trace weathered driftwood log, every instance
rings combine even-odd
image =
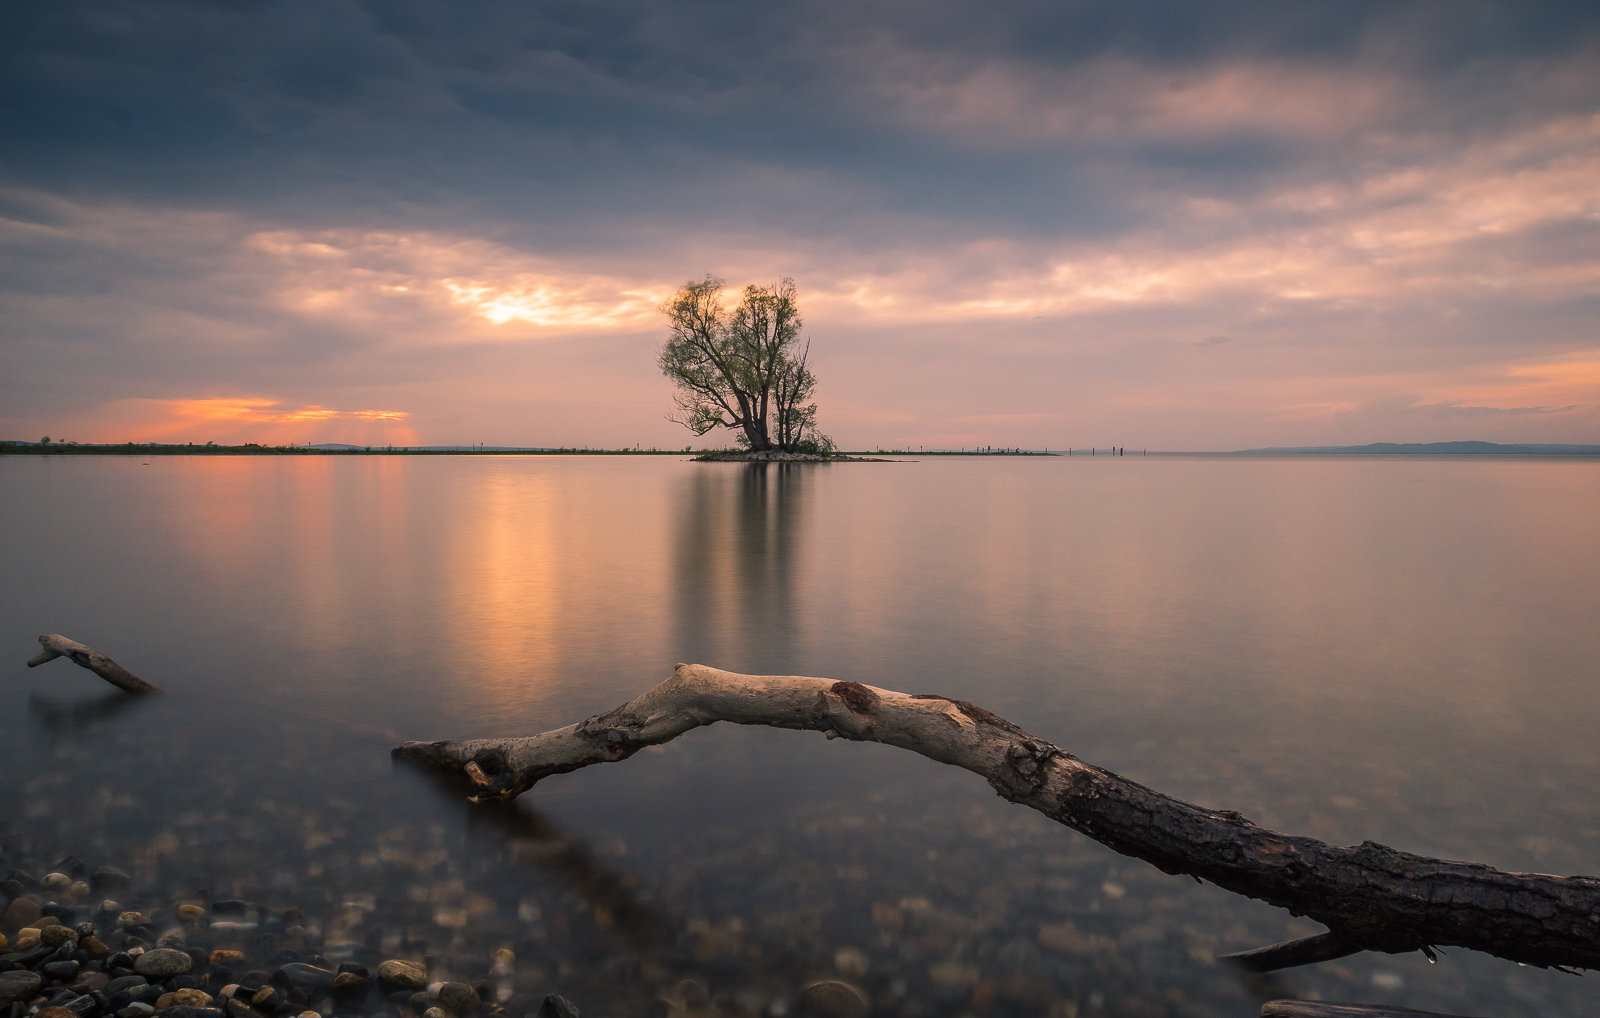
[[[909,695],[852,682],[799,676],[751,676],[680,663],[670,679],[618,708],[567,727],[529,737],[403,744],[394,755],[464,774],[477,788],[475,799],[515,797],[545,777],[627,758],[640,750],[717,721],[824,732],[828,737],[889,744],[980,774],[1006,799],[1028,806],[1122,854],[1139,858],[1170,874],[1188,874],[1329,926],[1330,934],[1262,950],[1280,963],[1251,965],[1259,971],[1367,950],[1394,953],[1456,945],[1539,967],[1600,968],[1600,878],[1501,872],[1485,865],[1438,860],[1406,853],[1369,841],[1355,847],[1338,847],[1261,828],[1235,812],[1205,809],[1166,796],[1075,757],[972,703],[934,695]]]
[[[1459,1018],[1463,1017],[1382,1005],[1360,1005],[1319,1002],[1279,1000],[1266,1003],[1260,1010],[1260,1018]]]
[[[30,668],[39,666],[59,657],[67,657],[76,664],[92,671],[110,683],[131,693],[163,692],[160,688],[137,677],[102,653],[57,634],[45,634],[38,638],[44,649],[27,662]]]

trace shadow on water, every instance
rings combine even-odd
[[[805,538],[806,464],[747,464],[733,474],[722,470],[696,471],[686,482],[687,492],[680,498],[675,543],[675,612],[678,643],[686,659],[744,669],[782,669],[791,658],[795,643],[799,552]]]
[[[135,707],[150,704],[148,699],[119,691],[112,691],[95,698],[69,700],[53,698],[34,694],[29,697],[29,709],[47,732],[58,733],[92,730],[112,721],[130,716]]]
[[[461,779],[398,759],[396,765],[426,778],[442,801],[460,810],[468,836],[477,835],[493,842],[502,863],[531,866],[548,873],[582,897],[593,911],[598,929],[611,929],[622,939],[640,948],[660,944],[666,937],[667,921],[638,898],[636,878],[602,861],[587,843],[574,836],[521,800],[472,803],[466,800],[472,789]]]

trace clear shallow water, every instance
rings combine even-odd
[[[1176,796],[1339,844],[1371,838],[1416,852],[1554,873],[1600,873],[1600,624],[1600,463],[1511,460],[936,459],[915,463],[750,468],[647,458],[130,458],[0,459],[5,680],[0,686],[0,813],[12,856],[77,854],[133,871],[151,900],[194,891],[304,908],[321,926],[329,959],[361,949],[433,957],[436,971],[481,976],[495,946],[518,952],[517,994],[563,991],[593,1015],[641,1013],[658,991],[689,975],[706,983],[728,1014],[752,1013],[837,970],[843,948],[882,1014],[1254,1014],[1264,992],[1496,1015],[1600,1014],[1593,982],[1452,951],[1432,967],[1419,957],[1358,956],[1249,985],[1210,958],[1317,930],[1277,910],[1154,871],[996,798],[980,779],[883,747],[826,742],[820,735],[716,727],[619,764],[548,780],[510,810],[478,811],[387,757],[398,741],[539,732],[617,705],[691,660],[747,672],[814,674],[972,699],[1085,758]],[[67,662],[26,669],[39,632],[60,632],[104,651],[170,695],[133,701]]]

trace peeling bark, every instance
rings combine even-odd
[[[57,634],[45,634],[37,638],[44,649],[27,662],[30,668],[39,666],[59,657],[67,657],[79,666],[90,670],[112,684],[130,693],[163,692],[160,688],[137,677],[102,653]]]
[[[1530,965],[1565,969],[1600,968],[1600,878],[1502,872],[1487,866],[1420,857],[1369,841],[1354,847],[1340,847],[1259,827],[1236,812],[1206,809],[1169,797],[1083,761],[973,703],[927,694],[914,696],[857,683],[801,676],[751,676],[680,663],[670,679],[618,708],[567,727],[529,737],[403,744],[394,755],[465,775],[477,790],[476,800],[515,797],[546,777],[625,758],[716,721],[823,732],[829,737],[889,744],[980,774],[1005,799],[1028,806],[1122,854],[1141,859],[1170,874],[1186,874],[1316,920],[1329,928],[1330,935],[1262,949],[1251,968],[1262,971],[1365,950],[1396,953],[1442,946],[1464,947]]]

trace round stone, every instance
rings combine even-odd
[[[25,970],[12,970],[0,974],[0,1002],[26,1001],[32,997],[42,984],[42,977],[37,973]]]
[[[867,1018],[870,1013],[870,1003],[859,989],[844,982],[830,980],[814,983],[804,988],[799,995],[800,1013],[808,1018]]]
[[[456,982],[447,982],[440,987],[439,1001],[446,1008],[457,1015],[465,1015],[477,1008],[481,1002],[475,989],[467,984]]]
[[[118,889],[128,886],[131,882],[131,877],[125,872],[110,866],[104,866],[94,871],[90,878],[95,887],[109,889]]]
[[[230,966],[246,960],[246,956],[242,951],[223,949],[218,949],[211,952],[209,959],[210,968],[225,965]]]
[[[192,922],[200,920],[205,917],[205,910],[198,905],[186,903],[178,906],[177,911],[177,918],[183,922]]]
[[[13,929],[31,926],[38,921],[42,914],[39,904],[24,898],[18,898],[10,904],[0,918],[0,922]]]
[[[213,998],[208,994],[197,988],[185,988],[175,991],[173,1004],[194,1007],[206,1007],[211,1005]]]
[[[378,970],[380,978],[385,982],[398,987],[420,989],[425,988],[428,982],[426,968],[414,962],[397,959],[382,961]]]
[[[333,984],[334,973],[326,969],[304,963],[289,963],[282,966],[278,971],[294,985],[303,988],[328,988]]]
[[[39,883],[42,888],[53,893],[60,893],[66,891],[73,883],[72,878],[65,874],[58,872],[52,872],[43,877]]]
[[[136,973],[152,979],[163,980],[189,972],[193,969],[194,961],[186,952],[167,948],[160,948],[142,953],[135,961],[134,968]]]
[[[40,940],[47,945],[58,947],[68,943],[76,944],[79,939],[77,932],[71,928],[59,925],[51,925],[40,930]]]

